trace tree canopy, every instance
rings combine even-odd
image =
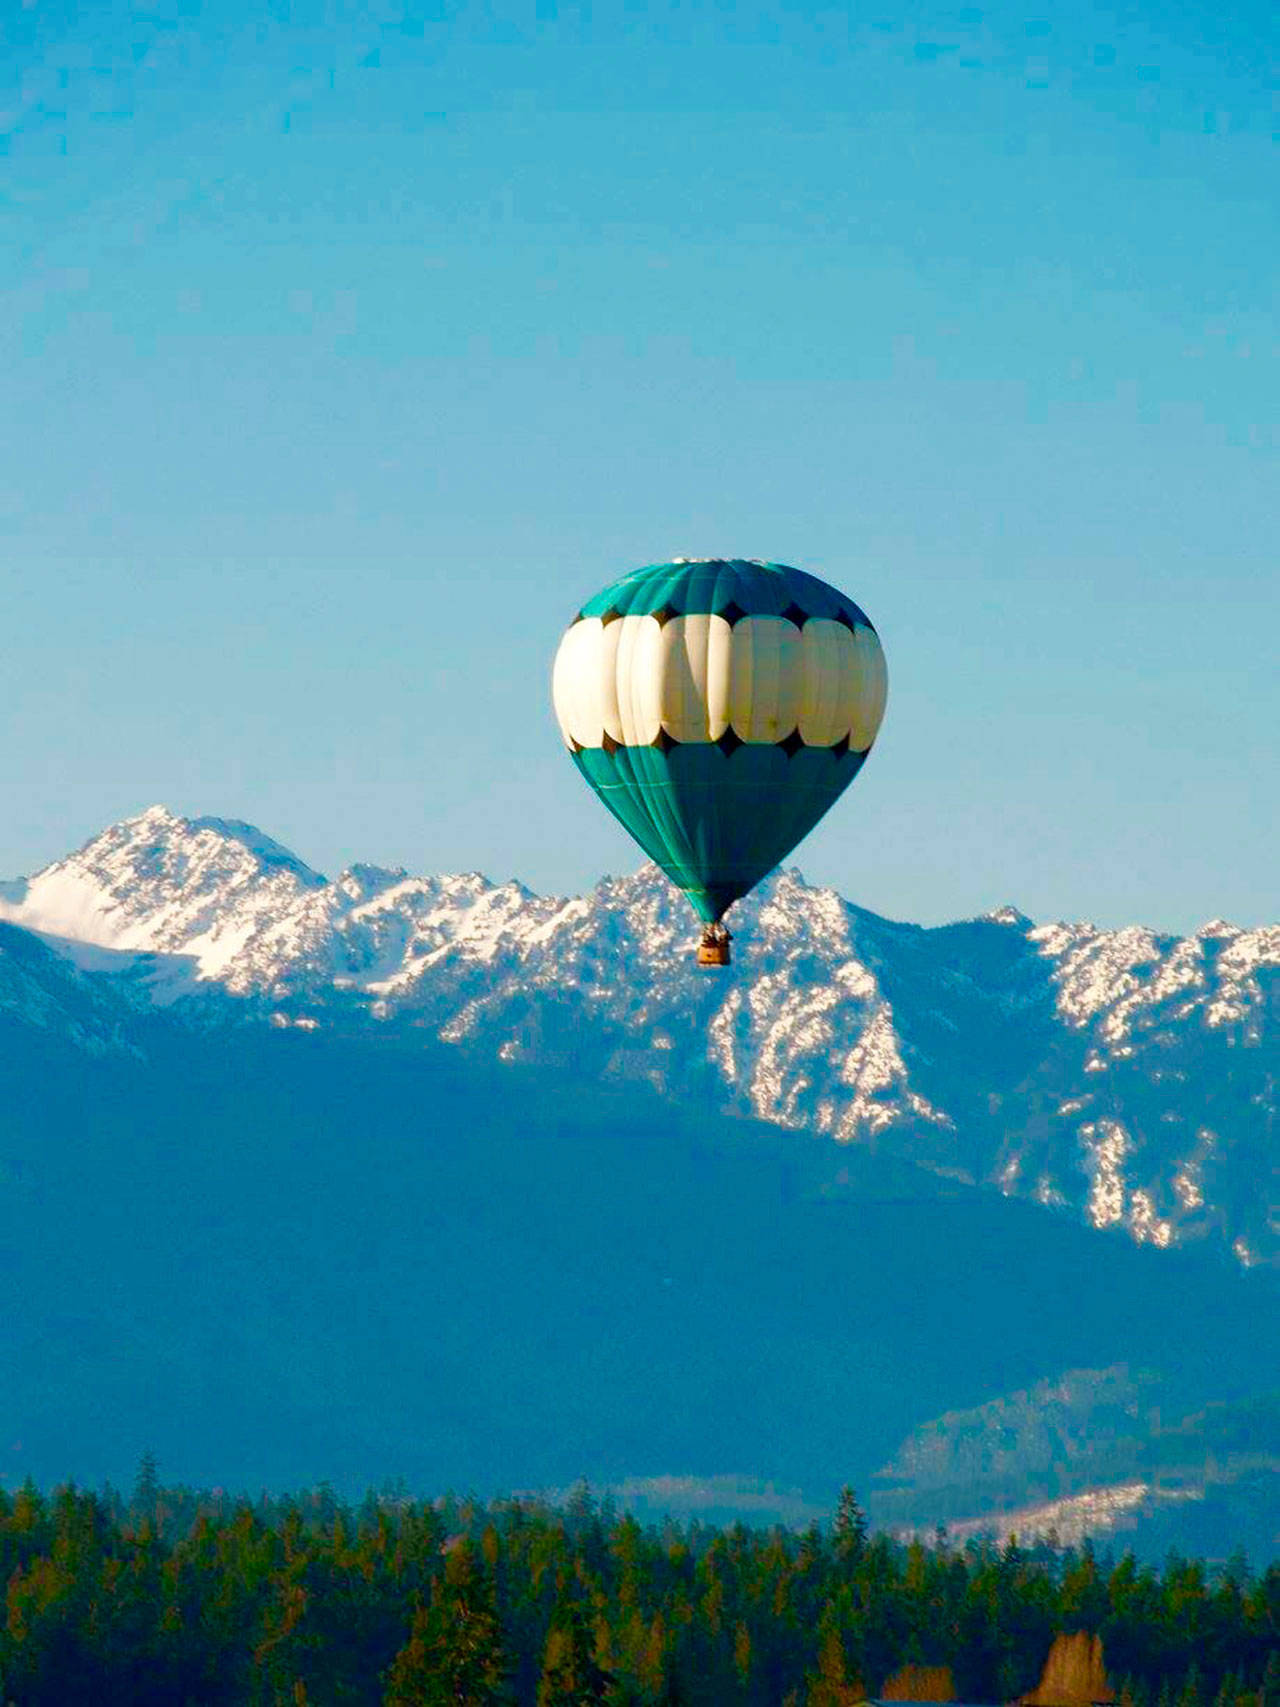
[[[831,1524],[802,1532],[670,1523],[646,1528],[581,1487],[563,1507],[527,1498],[413,1500],[391,1491],[350,1508],[324,1487],[293,1499],[251,1501],[163,1486],[151,1460],[144,1462],[133,1499],[73,1487],[0,1493],[0,1577],[7,1593],[0,1642],[0,1703],[70,1706],[119,1700],[143,1707],[189,1703],[506,1703],[545,1707],[597,1702],[697,1707],[844,1707],[906,1676],[950,1678],[961,1701],[1010,1701],[1034,1688],[1055,1635],[1080,1630],[1101,1636],[1120,1707],[1280,1707],[1280,1565],[1255,1574],[1241,1558],[1219,1567],[1172,1556],[1161,1570],[1082,1549],[938,1540],[930,1547],[870,1532],[853,1493],[845,1493]]]

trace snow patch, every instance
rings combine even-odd
[[[1131,1148],[1131,1141],[1123,1126],[1114,1120],[1106,1119],[1081,1125],[1079,1135],[1085,1150],[1085,1168],[1091,1182],[1086,1212],[1092,1226],[1100,1228],[1120,1224],[1124,1214],[1126,1185],[1122,1166]]]

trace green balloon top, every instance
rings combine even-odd
[[[785,564],[736,559],[679,559],[637,569],[615,581],[583,606],[580,615],[587,618],[653,614],[680,615],[713,614],[727,617],[732,622],[740,616],[786,616],[801,623],[810,617],[838,620],[850,627],[874,627],[858,605],[815,576]]]

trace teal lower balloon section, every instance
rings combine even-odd
[[[790,757],[782,746],[747,743],[728,753],[711,743],[681,743],[664,751],[656,747],[583,748],[574,754],[575,763],[594,791],[644,850],[689,897],[700,919],[712,924],[789,854],[859,773],[867,754],[801,746]]]

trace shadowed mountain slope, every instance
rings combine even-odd
[[[845,1478],[866,1484],[923,1421],[1075,1369],[1150,1368],[1179,1414],[1261,1392],[1278,1362],[1274,1277],[1099,1235],[1050,1210],[1001,1198],[890,1159],[668,1102],[646,1088],[571,1086],[535,1068],[479,1067],[453,1050],[250,1029],[202,1037],[155,1018],[142,1028],[145,1056],[90,1057],[58,1037],[0,1024],[3,1205],[0,1284],[23,1305],[10,1319],[2,1353],[4,1475],[123,1477],[148,1447],[176,1480],[281,1486],[324,1477],[352,1489],[399,1474],[416,1488],[562,1486],[584,1473],[598,1483],[659,1475],[764,1477],[827,1500]],[[1044,1480],[1034,1463],[1000,1485],[1003,1502]],[[925,1521],[935,1486],[925,1477],[911,1514]]]

